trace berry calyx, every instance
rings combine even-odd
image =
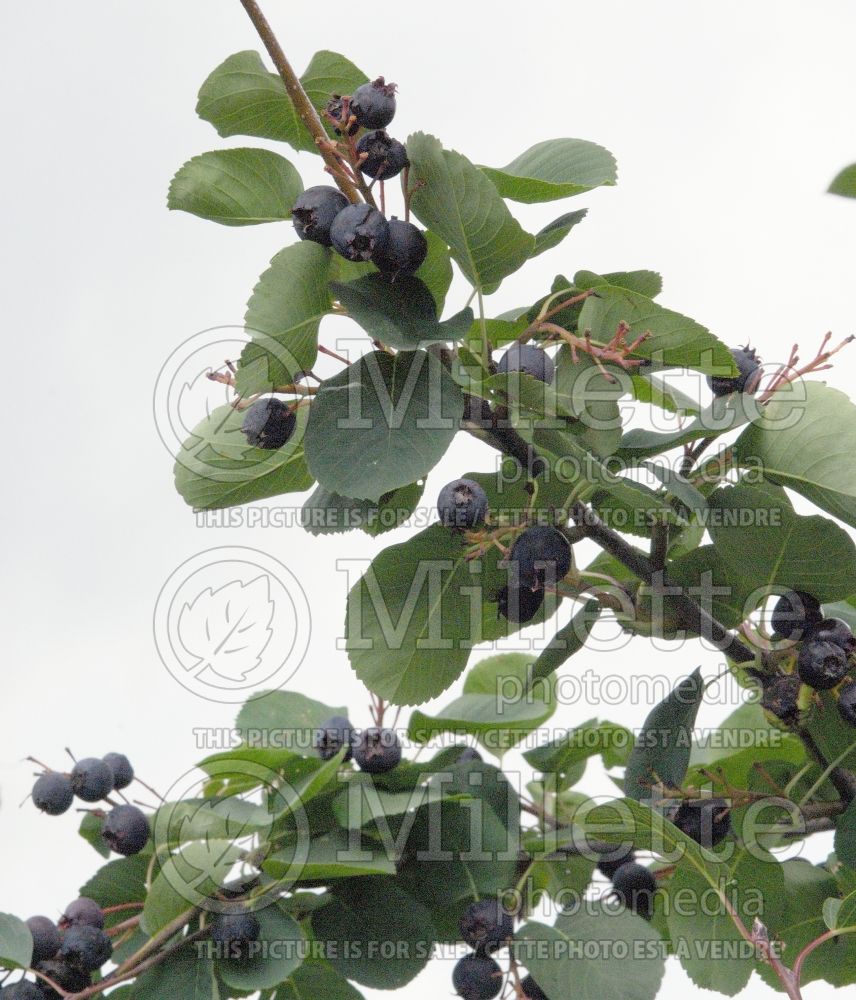
[[[459,927],[463,940],[479,954],[488,954],[504,946],[513,935],[513,919],[498,899],[481,899],[470,904],[460,920]]]
[[[101,908],[93,899],[86,897],[80,897],[67,906],[59,922],[59,927],[64,930],[74,925],[85,925],[104,929],[104,916]]]
[[[345,195],[335,187],[324,185],[316,185],[303,191],[292,207],[292,220],[295,231],[300,239],[315,242],[323,246],[331,246],[330,229],[335,218],[349,203]]]
[[[545,383],[552,383],[555,373],[555,365],[552,357],[543,350],[535,345],[514,343],[506,351],[499,360],[497,367],[498,373],[523,372]]]
[[[848,624],[840,618],[829,618],[812,625],[807,629],[806,636],[807,641],[822,641],[831,642],[839,646],[848,654],[856,645],[856,640]]]
[[[818,600],[808,593],[797,591],[789,591],[778,598],[771,617],[771,623],[775,637],[785,640],[798,641],[802,638],[806,628],[821,621],[823,617]]]
[[[129,786],[134,778],[134,771],[130,762],[126,756],[115,752],[111,752],[104,755],[103,760],[110,767],[114,777],[114,790],[121,790]]]
[[[613,890],[618,899],[631,911],[647,919],[651,918],[653,911],[653,897],[656,890],[656,881],[650,870],[635,862],[630,862],[619,867],[613,878]]]
[[[60,959],[75,968],[87,972],[94,972],[107,962],[112,954],[112,943],[104,930],[86,925],[78,925],[68,929],[63,938],[60,950]]]
[[[211,923],[211,939],[218,947],[218,958],[241,960],[249,954],[252,943],[259,939],[260,927],[257,917],[251,912],[242,909],[232,912],[219,914]]]
[[[684,800],[676,811],[672,821],[682,832],[705,848],[710,849],[724,839],[730,831],[730,805],[722,798],[708,798],[704,799]]]
[[[761,702],[761,707],[782,722],[790,724],[796,721],[799,715],[798,699],[802,682],[799,676],[795,674],[788,674],[776,677],[769,681],[765,681]]]
[[[543,589],[546,582],[552,585],[563,579],[570,569],[571,561],[571,545],[561,532],[549,525],[536,525],[525,530],[515,541],[511,549],[508,562],[514,584],[522,588],[527,588],[533,591]]]
[[[362,771],[372,774],[385,773],[395,768],[400,762],[402,753],[400,744],[396,733],[392,730],[372,727],[362,731],[358,736],[353,752],[353,758]]]
[[[382,128],[364,134],[356,144],[356,149],[361,158],[359,168],[362,172],[373,179],[386,180],[396,176],[409,164],[405,147],[401,142],[391,137]]]
[[[242,424],[242,430],[251,446],[269,450],[277,449],[285,445],[293,434],[296,424],[296,415],[286,403],[273,397],[256,400],[246,411]]]
[[[113,772],[105,761],[95,758],[84,758],[77,762],[72,769],[70,776],[72,788],[76,796],[85,802],[92,803],[105,798],[113,790],[114,782]]]
[[[739,375],[732,377],[707,376],[707,382],[715,397],[725,396],[735,392],[745,392],[749,386],[749,392],[754,392],[757,387],[758,379],[754,378],[760,367],[760,360],[755,351],[747,345],[739,348],[733,348],[730,352],[735,362]]]
[[[322,760],[328,760],[334,757],[344,745],[347,748],[343,761],[349,761],[353,754],[354,732],[353,727],[348,718],[341,716],[334,716],[329,719],[313,734],[313,746],[318,752]]]
[[[856,727],[856,682],[850,682],[842,687],[838,693],[838,710],[841,717],[848,725]]]
[[[798,655],[797,669],[802,682],[817,690],[828,690],[836,686],[846,676],[848,669],[847,653],[835,642],[811,640],[804,643]]]
[[[70,776],[59,772],[46,772],[38,777],[33,787],[32,794],[33,801],[37,808],[46,814],[54,816],[62,814],[68,810],[72,804],[74,795]]]
[[[351,113],[360,127],[371,129],[383,129],[392,122],[396,111],[396,84],[387,84],[382,76],[369,83],[364,84],[357,88],[351,97],[350,106]]]
[[[113,851],[124,856],[131,856],[140,852],[148,841],[150,833],[149,821],[143,812],[137,807],[128,803],[114,807],[107,815],[103,824],[101,833],[104,840]]]
[[[465,1000],[492,1000],[500,994],[503,984],[503,976],[499,964],[490,957],[474,954],[465,956],[456,963],[452,975],[452,981],[456,994]]]
[[[524,994],[527,1000],[549,1000],[546,994],[541,989],[533,979],[531,975],[527,975],[521,982],[521,986]]]
[[[74,994],[80,992],[92,983],[90,973],[57,959],[43,961],[34,965],[34,969],[43,974],[55,983],[68,994]],[[39,985],[42,1000],[58,1000],[62,996],[46,982],[40,978]]]
[[[62,943],[62,939],[59,930],[54,922],[46,916],[37,915],[26,920],[26,924],[30,931],[33,941],[33,951],[30,964],[53,958],[59,950]]]
[[[348,206],[339,212],[332,224],[330,234],[333,248],[346,259],[353,262],[367,262],[374,256],[383,252],[389,233],[389,223],[377,209],[367,204],[354,204]]]
[[[601,855],[596,867],[604,875],[609,879],[613,878],[617,870],[625,864],[635,861],[635,853],[632,846],[626,848],[616,847],[606,855]]]
[[[343,110],[344,106],[343,97],[337,94],[333,94],[326,104],[325,109],[327,116],[331,119],[334,124],[334,130],[337,135],[341,135],[345,129],[346,122],[343,121]],[[347,128],[347,134],[353,136],[359,129],[359,124],[354,120]],[[349,119],[352,117],[349,109]]]
[[[441,490],[438,496],[437,505],[441,523],[446,526],[462,530],[474,528],[484,522],[488,507],[488,499],[485,491],[477,482],[463,477],[446,484]]]
[[[510,585],[501,589],[497,595],[498,611],[507,620],[514,623],[526,623],[534,617],[542,606],[544,599],[544,593],[541,589],[534,591],[526,587]]]
[[[425,261],[428,251],[428,243],[424,234],[416,225],[392,217],[388,223],[388,239],[372,257],[372,261],[384,275],[394,280],[396,276],[414,274]]]

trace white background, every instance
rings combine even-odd
[[[367,722],[366,698],[337,645],[347,585],[336,558],[370,555],[376,546],[362,534],[317,540],[297,529],[200,529],[171,486],[171,460],[156,432],[151,401],[157,373],[178,343],[207,327],[241,323],[248,292],[272,255],[294,237],[288,224],[231,229],[165,210],[168,179],[187,158],[206,149],[265,143],[221,139],[193,113],[199,83],[227,54],[259,45],[237,0],[2,4],[0,86],[4,109],[2,264],[6,433],[3,458],[3,706],[0,772],[4,864],[2,909],[56,916],[99,862],[75,832],[75,819],[41,817],[25,799],[31,783],[27,752],[61,767],[66,744],[81,756],[123,749],[150,783],[165,790],[199,757],[192,728],[230,724],[234,709],[198,698],[175,684],[157,658],[152,639],[152,611],[160,586],[183,560],[217,545],[247,545],[268,551],[296,572],[315,612],[309,657],[292,683],[307,695],[350,704],[355,722]],[[653,268],[665,275],[664,303],[703,322],[731,345],[751,339],[768,361],[783,360],[794,340],[811,349],[826,330],[853,334],[856,203],[823,194],[834,173],[856,158],[854,36],[856,9],[847,2],[577,3],[285,4],[264,4],[293,63],[301,70],[317,48],[338,48],[369,73],[396,81],[401,91],[394,135],[424,128],[479,162],[501,165],[541,138],[569,135],[600,141],[619,159],[619,186],[576,199],[567,209],[588,206],[591,215],[560,248],[510,280],[488,305],[495,312],[536,299],[559,271]],[[699,662],[712,675],[718,658],[695,645],[664,654],[639,639],[628,648],[565,668],[685,674]],[[462,436],[427,484],[429,503],[444,482],[469,468],[490,468],[491,453]],[[596,713],[636,726],[649,706],[564,706],[554,721],[567,727]],[[410,998],[449,995],[449,967],[437,962],[403,992]],[[549,205],[514,209],[532,231],[565,209]],[[827,377],[846,391],[856,369],[855,349]],[[662,996],[681,996],[691,987],[679,968],[670,966]],[[307,184],[323,180],[315,158],[297,156]],[[812,984],[805,997],[830,997],[832,988]],[[830,842],[819,837],[809,856],[825,857]],[[593,768],[585,788],[607,791]],[[710,708],[700,723],[716,721],[724,709]],[[755,977],[751,996],[769,995]]]

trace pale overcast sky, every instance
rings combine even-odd
[[[45,818],[23,801],[31,786],[28,752],[59,767],[68,745],[81,757],[121,749],[153,786],[167,790],[201,755],[194,729],[230,725],[236,708],[179,686],[160,660],[152,636],[157,595],[179,567],[218,546],[252,547],[288,566],[313,611],[306,658],[290,684],[311,697],[350,704],[355,722],[367,723],[366,697],[338,646],[348,582],[336,560],[369,557],[378,546],[360,533],[321,539],[284,527],[199,527],[172,487],[171,459],[158,433],[166,423],[162,402],[153,403],[158,375],[178,346],[204,329],[240,327],[248,294],[274,252],[294,239],[290,224],[230,229],[165,209],[168,179],[185,160],[202,151],[265,142],[221,138],[193,113],[198,86],[231,52],[260,46],[237,0],[46,3],[0,6],[5,143],[0,165],[5,203],[1,272],[10,435],[5,443],[3,623],[5,687],[1,765],[4,911],[57,915],[100,861],[76,834],[74,817]],[[827,329],[839,337],[855,332],[856,203],[823,194],[832,176],[856,157],[855,7],[848,2],[599,2],[311,4],[268,0],[263,4],[295,66],[302,69],[317,48],[341,49],[372,77],[382,74],[400,85],[394,135],[427,130],[478,162],[500,166],[540,139],[569,135],[603,143],[618,159],[620,184],[565,203],[591,210],[566,243],[505,284],[488,305],[496,313],[539,297],[557,273],[652,268],[664,274],[662,302],[699,320],[731,345],[750,339],[768,361],[784,360],[794,340],[812,348]],[[718,657],[695,644],[669,653],[638,640],[618,651],[583,654],[598,672],[683,675],[699,663],[712,675]],[[462,435],[427,482],[429,503],[443,483],[470,468],[491,468],[491,452]],[[649,705],[562,706],[553,723],[568,727],[595,714],[637,726]],[[414,999],[450,995],[450,966],[436,962],[401,994]],[[827,380],[846,391],[856,375],[856,350],[842,356]],[[513,208],[531,231],[560,213],[562,205]],[[685,997],[690,983],[671,963],[661,996]],[[282,149],[312,184],[323,180],[316,159]],[[182,404],[201,413],[211,393],[196,384]],[[604,794],[610,787],[593,766],[584,788]],[[803,992],[813,1000],[833,995],[832,988],[813,984]],[[709,705],[699,724],[715,723],[727,710]],[[819,837],[806,854],[824,858],[830,841]],[[773,996],[755,977],[746,996]],[[210,364],[226,357],[216,335]]]

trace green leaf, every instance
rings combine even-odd
[[[467,307],[450,319],[441,323],[438,319],[435,299],[428,287],[417,277],[404,275],[391,282],[380,274],[372,274],[348,283],[333,282],[331,286],[333,293],[356,321],[371,337],[389,346],[409,350],[429,343],[461,340],[467,333],[473,321],[473,311]]]
[[[25,922],[10,913],[0,913],[0,967],[8,969],[21,968],[27,968],[30,964],[33,948],[33,941],[31,933]]]
[[[261,276],[248,303],[245,318],[245,329],[252,339],[242,351],[235,387],[241,395],[248,396],[291,383],[298,372],[311,369],[317,356],[317,341],[320,321],[333,307],[329,287],[332,259],[329,250],[309,241],[304,241],[286,247],[273,258],[269,267]]]
[[[543,774],[556,777],[558,790],[562,790],[572,785],[575,770],[590,757],[599,755],[603,758],[604,766],[608,768],[625,763],[628,753],[633,745],[633,734],[623,727],[607,721],[601,722],[593,718],[572,729],[546,744],[528,751],[523,755],[529,764]]]
[[[170,957],[169,961],[161,963],[146,971],[134,982],[132,1000],[163,1000],[167,997],[185,1000],[220,1000],[220,995],[214,976],[214,963],[198,954],[196,947],[188,946]],[[110,992],[110,997],[119,996],[114,992]]]
[[[81,820],[78,832],[81,837],[85,840],[103,857],[108,858],[110,855],[110,848],[103,839],[101,833],[104,821],[103,818],[97,816],[92,813],[85,813]]]
[[[704,605],[704,600],[710,600],[710,612],[725,628],[734,628],[741,624],[754,609],[748,602],[750,595],[756,592],[756,583],[749,574],[744,574],[739,567],[735,570],[725,562],[717,548],[712,545],[704,545],[669,562],[668,571],[669,584],[681,587],[683,591]],[[758,593],[756,605],[765,598]],[[668,598],[664,597],[664,611],[668,604]]]
[[[582,270],[577,272],[574,277],[574,287],[580,290],[585,290],[602,286],[622,288],[636,293],[650,299],[655,298],[662,290],[662,276],[657,272],[646,270],[638,270],[626,272],[611,272],[600,275],[595,272]]]
[[[300,175],[290,162],[276,153],[263,149],[239,148],[204,153],[189,160],[173,177],[168,193],[168,208],[179,210],[225,225],[240,226],[280,221],[290,218],[293,204],[303,189]]]
[[[366,845],[354,844],[345,831],[341,830],[313,837],[307,843],[301,835],[296,843],[288,844],[266,858],[261,866],[264,872],[285,883],[326,881],[380,875],[394,875],[396,870],[395,861],[387,855],[386,851],[374,846],[370,850]]]
[[[80,889],[80,894],[96,901],[102,909],[126,903],[144,902],[146,897],[146,874],[151,859],[150,853],[146,852],[129,857],[111,861],[99,869]],[[128,911],[123,913],[108,914],[106,918],[108,926],[131,915]]]
[[[850,198],[856,198],[856,164],[852,164],[840,171],[833,180],[828,188],[828,192]]]
[[[268,71],[257,51],[247,50],[230,56],[210,74],[201,87],[196,110],[201,118],[210,122],[221,136],[247,135],[287,142],[296,149],[316,153],[318,149],[310,133],[301,122],[279,75]],[[368,78],[346,58],[334,52],[320,51],[314,55],[301,81],[316,109],[321,113],[332,93],[349,94]]]
[[[765,478],[796,491],[821,508],[852,526],[856,526],[856,464],[852,460],[856,445],[856,407],[844,393],[819,382],[801,382],[792,387],[778,390],[765,407],[761,418],[741,434],[734,446],[736,458],[742,464],[762,470]]]
[[[856,800],[854,800],[838,818],[836,824],[834,847],[837,855],[840,860],[851,868],[856,869]]]
[[[701,408],[699,403],[691,397],[664,381],[654,374],[639,373],[631,375],[630,379],[634,398],[639,401],[649,403],[672,413],[697,415]]]
[[[272,1000],[363,1000],[362,995],[326,961],[306,959],[288,980],[277,989],[275,996]]]
[[[317,535],[337,534],[358,528],[373,537],[380,535],[399,526],[411,517],[422,495],[424,484],[420,482],[399,488],[384,495],[376,502],[345,497],[318,486],[304,504],[302,509],[301,524],[310,534]]]
[[[453,277],[453,271],[448,247],[442,239],[430,230],[424,232],[428,247],[426,259],[416,272],[415,277],[422,281],[430,290],[435,300],[436,306],[436,312],[438,316],[442,314],[445,302]]]
[[[260,926],[258,942],[259,950],[240,961],[226,959],[217,962],[218,972],[224,983],[234,989],[250,991],[275,987],[295,972],[302,960],[302,950],[300,946],[305,939],[300,927],[294,919],[274,905],[270,905],[254,912]]]
[[[540,684],[532,694],[525,694],[531,659],[523,654],[508,653],[490,657],[476,664],[467,674],[462,695],[441,710],[431,713],[416,710],[410,717],[408,732],[411,739],[419,743],[426,743],[439,733],[447,732],[473,736],[492,753],[499,755],[518,743],[529,733],[535,730],[553,714],[555,706],[551,684]]]
[[[661,783],[669,788],[680,788],[689,763],[693,729],[704,692],[704,684],[699,668],[679,682],[666,698],[652,709],[645,721],[627,762],[624,783],[625,794],[638,801],[652,798],[652,784]]]
[[[535,980],[547,996],[554,998],[572,997],[577,1000],[653,1000],[657,993],[664,973],[665,948],[657,931],[643,919],[627,911],[611,912],[602,904],[591,903],[578,912],[560,915],[552,927],[531,920],[515,932],[513,951],[518,960],[526,965]]]
[[[614,186],[617,179],[615,159],[608,150],[590,141],[568,138],[560,138],[541,142],[531,147],[506,166],[501,168],[481,167],[503,197],[523,203],[547,202],[576,195],[600,186]]]
[[[407,141],[411,183],[419,183],[412,200],[412,210],[419,220],[444,240],[468,281],[474,286],[483,290],[492,289],[527,260],[534,249],[534,237],[526,233],[511,215],[497,191],[484,174],[461,154],[443,148],[437,139],[423,133],[414,133]]]
[[[598,601],[590,600],[581,608],[565,626],[558,631],[550,642],[541,652],[532,667],[531,676],[532,684],[552,675],[572,656],[583,648],[600,616],[601,607]]]
[[[586,217],[588,210],[584,209],[564,214],[546,225],[535,234],[535,242],[533,250],[530,256],[533,258],[559,245],[567,236],[574,227]]]
[[[235,729],[240,733],[243,740],[251,745],[259,745],[269,734],[288,734],[289,744],[298,752],[308,752],[312,746],[312,738],[314,731],[334,715],[347,715],[347,708],[343,706],[332,707],[297,692],[280,690],[270,690],[257,693],[242,706],[235,721]]]
[[[458,428],[463,411],[462,395],[437,358],[423,351],[391,354],[372,352],[321,385],[311,407],[305,440],[307,458],[311,472],[326,489],[351,497],[376,500],[388,492],[422,478],[443,456]]]
[[[251,447],[241,429],[244,413],[227,404],[216,409],[195,427],[179,452],[174,468],[176,490],[193,509],[213,509],[233,506],[281,494],[306,490],[313,484],[304,459],[302,440],[307,417],[304,408],[297,410],[297,426],[290,441],[281,448],[273,450]]]

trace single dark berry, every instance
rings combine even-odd
[[[353,727],[348,718],[341,716],[334,716],[329,719],[314,733],[313,744],[322,760],[328,760],[335,756],[343,746],[347,747],[346,753],[343,760],[350,760],[353,754],[354,732]]]
[[[38,915],[25,920],[33,939],[33,952],[30,964],[33,965],[38,962],[53,958],[57,953],[62,942],[61,936],[58,927],[49,917]]]
[[[469,905],[460,920],[459,926],[463,940],[479,954],[487,954],[504,946],[513,935],[513,919],[499,900],[489,898],[476,901]]]
[[[244,910],[234,912],[219,914],[211,923],[211,939],[218,948],[218,957],[229,959],[244,959],[249,953],[251,944],[259,939],[260,923],[254,914]]]
[[[796,721],[799,715],[798,702],[799,692],[803,682],[797,674],[788,674],[776,677],[765,683],[761,701],[762,708],[771,713],[781,721],[787,723],[792,723]]]
[[[109,764],[98,758],[84,758],[75,764],[71,772],[71,783],[75,795],[82,800],[89,803],[96,802],[108,796],[113,789],[114,783],[114,776]]]
[[[554,380],[555,366],[553,359],[543,350],[535,345],[514,343],[506,351],[499,360],[497,367],[498,373],[503,373],[520,371],[548,384]]]
[[[85,972],[94,972],[106,963],[112,955],[112,943],[104,930],[86,925],[78,925],[70,928],[65,932],[60,949],[60,959],[72,966]]]
[[[366,203],[349,205],[338,213],[331,227],[330,233],[333,248],[342,256],[353,262],[366,262],[376,255],[383,253],[389,234],[389,223],[378,210]]]
[[[295,231],[301,240],[308,240],[326,246],[331,246],[330,230],[334,219],[349,203],[347,197],[335,187],[324,185],[317,185],[309,188],[302,192],[292,207],[292,219]]]
[[[522,980],[521,985],[524,994],[527,1000],[549,1000],[546,994],[541,989],[533,979],[531,975],[528,975]]]
[[[271,397],[255,401],[246,411],[242,424],[242,430],[251,446],[270,450],[279,448],[285,445],[293,434],[296,424],[296,415],[286,403]]]
[[[365,174],[373,179],[386,180],[396,176],[409,164],[405,147],[401,142],[389,136],[386,131],[379,129],[364,134],[357,142],[356,149],[362,158],[358,168]]]
[[[838,618],[822,619],[819,623],[810,625],[806,632],[806,641],[810,642],[821,641],[831,642],[839,646],[847,653],[851,652],[856,644],[852,630],[846,622]]]
[[[57,772],[47,772],[39,776],[34,784],[32,792],[33,801],[37,808],[49,815],[59,815],[67,811],[73,803],[74,793],[70,776]]]
[[[452,981],[456,994],[465,1000],[492,1000],[500,994],[503,986],[503,974],[497,962],[488,956],[469,954],[459,960],[453,968]]]
[[[803,682],[816,690],[828,690],[836,686],[846,676],[848,669],[847,653],[837,644],[832,642],[811,640],[803,643],[798,656],[797,667],[799,675]]]
[[[354,759],[361,770],[371,774],[384,773],[393,769],[399,764],[402,755],[400,743],[395,732],[388,729],[381,729],[372,727],[362,731],[356,739],[353,754]]]
[[[5,987],[0,991],[0,997],[3,1000],[44,1000],[45,995],[36,983],[26,980],[22,980]]]
[[[672,821],[682,832],[708,850],[720,842],[730,833],[730,806],[724,799],[718,798],[684,800],[677,810]]]
[[[126,756],[115,752],[111,752],[104,755],[103,759],[110,767],[113,773],[114,779],[114,790],[121,790],[129,786],[134,778],[134,771],[130,762]]]
[[[626,863],[630,863],[635,861],[635,853],[632,847],[622,848],[618,845],[608,854],[601,856],[597,864],[597,869],[610,880],[614,877],[616,871]]]
[[[448,483],[441,490],[438,496],[437,505],[441,523],[446,526],[458,529],[472,529],[484,522],[488,507],[488,499],[485,490],[475,481],[463,478]]]
[[[104,916],[101,907],[93,900],[87,897],[81,897],[69,904],[59,922],[60,928],[65,929],[71,926],[80,925],[85,925],[98,928],[104,928]]]
[[[510,585],[500,590],[497,599],[499,613],[510,622],[517,623],[526,623],[534,617],[542,606],[544,599],[544,592],[540,590],[533,591],[528,588]]]
[[[327,103],[325,109],[327,114],[335,123],[334,130],[337,135],[341,135],[345,130],[344,126],[348,123],[343,121],[343,99],[341,95],[334,94]],[[353,136],[359,129],[359,125],[355,120],[347,127],[347,134]],[[349,108],[348,116],[349,120],[352,116]]]
[[[613,889],[616,896],[629,909],[646,919],[650,919],[653,912],[653,897],[656,890],[656,881],[654,875],[645,867],[634,862],[629,862],[618,868],[613,877]]]
[[[42,973],[68,993],[74,994],[82,991],[91,984],[91,977],[90,973],[57,959],[38,963],[34,966],[35,970]],[[41,994],[41,1000],[58,1000],[62,996],[42,979],[37,981]]]
[[[383,129],[392,122],[396,112],[395,84],[386,84],[384,77],[380,77],[370,83],[364,84],[357,88],[351,97],[350,109],[359,126],[368,129]]]
[[[819,623],[823,617],[819,602],[811,595],[804,592],[789,591],[778,598],[771,617],[771,623],[775,637],[786,640],[800,641],[807,627]]]
[[[101,834],[103,839],[114,852],[126,856],[137,854],[145,847],[150,835],[149,821],[143,812],[138,807],[128,804],[115,806],[107,815],[103,824]]]
[[[467,747],[463,749],[457,758],[456,763],[459,764],[484,761],[481,755],[476,749]]]
[[[393,217],[388,222],[388,241],[372,256],[372,261],[383,274],[394,279],[398,275],[413,275],[425,261],[428,251],[428,244],[424,233],[414,224]]]
[[[760,367],[760,360],[755,351],[747,346],[735,348],[730,351],[737,367],[739,375],[732,377],[707,376],[707,382],[714,395],[718,397],[725,396],[735,392],[745,392],[751,378],[753,382],[749,387],[753,393],[757,387],[758,379],[752,379]]]
[[[513,584],[533,591],[543,589],[545,582],[554,585],[568,573],[571,563],[571,547],[565,536],[555,528],[547,525],[537,525],[527,529],[517,538],[512,546],[508,561]]]
[[[849,682],[840,689],[838,693],[838,710],[841,717],[845,722],[852,726],[856,726],[856,682]]]

